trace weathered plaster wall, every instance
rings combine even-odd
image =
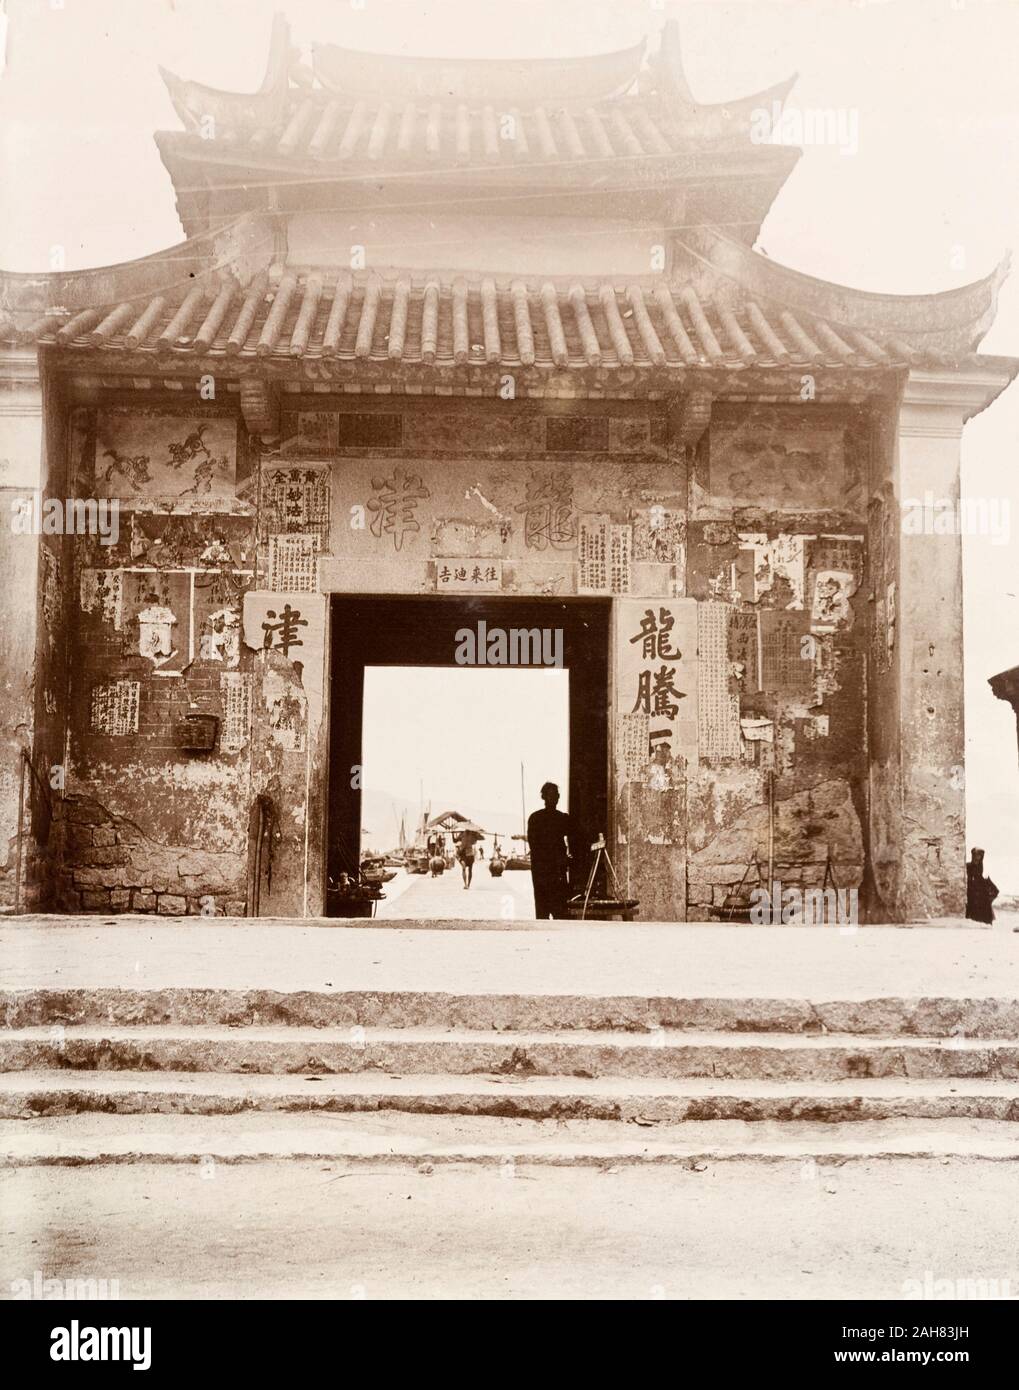
[[[743,879],[745,891],[767,877],[770,796],[774,806],[773,878],[790,888],[823,886],[826,874],[840,887],[857,887],[863,878],[866,805],[866,646],[870,623],[865,590],[866,543],[865,502],[872,428],[868,415],[805,405],[717,408],[696,455],[692,476],[687,591],[699,601],[699,760],[689,774],[687,900],[690,917],[720,912]]]
[[[201,406],[167,408],[99,407],[76,411],[68,445],[76,495],[118,498],[121,504],[118,543],[106,546],[97,535],[75,536],[69,636],[72,694],[67,734],[62,907],[161,911],[220,910],[245,898],[247,837],[246,810],[253,780],[246,704],[253,679],[252,660],[240,643],[240,599],[254,579],[256,479],[250,474],[243,433],[233,412]],[[213,753],[184,752],[182,719],[203,712],[220,716],[220,730]]]
[[[10,907],[15,901],[19,797],[23,799],[21,907],[31,910],[49,906],[53,897],[57,842],[53,832],[53,811],[59,788],[66,706],[66,618],[62,578],[71,562],[69,541],[63,536],[42,534],[41,519],[46,500],[66,495],[63,437],[64,414],[57,385],[41,370],[35,353],[12,353],[5,364],[5,389],[0,409],[0,661],[0,904]],[[22,749],[27,754],[39,780],[25,767],[22,792]]]
[[[70,585],[66,582],[73,569],[73,536],[66,534],[43,534],[38,538],[32,758],[37,777],[29,777],[26,796],[32,833],[25,846],[25,905],[48,909],[56,903],[62,847],[59,828],[60,804],[65,782],[64,751],[68,712],[68,646],[65,637],[72,619]],[[61,506],[73,491],[68,485],[66,435],[67,411],[60,381],[46,371],[42,372],[44,477],[39,491],[43,505],[52,498]]]
[[[901,706],[899,651],[899,576],[900,510],[895,483],[895,442],[891,419],[876,424],[868,509],[869,552],[868,591],[871,615],[868,673],[868,778],[869,842],[868,875],[864,886],[868,913],[873,920],[891,920],[899,912],[899,872],[903,831],[901,753],[899,733]]]
[[[895,426],[894,475],[896,492],[898,568],[894,652],[899,690],[897,742],[900,750],[901,788],[901,833],[898,844],[900,860],[891,915],[900,920],[962,914],[965,909],[965,751],[963,705],[962,548],[959,532],[935,527],[914,531],[915,502],[926,494],[948,501],[950,514],[957,513],[960,493],[960,445],[966,411],[976,402],[966,402],[966,383],[961,384],[961,400],[946,400],[942,385],[914,373],[906,380]]]
[[[285,396],[280,445],[255,457],[234,414],[219,407],[90,408],[77,415],[71,452],[80,490],[118,488],[124,504],[117,547],[77,539],[70,629],[73,707],[69,730],[64,906],[223,911],[250,897],[252,811],[261,796],[272,812],[259,883],[260,911],[296,915],[322,911],[327,764],[326,607],[328,593],[550,596],[592,593],[612,596],[612,837],[614,859],[647,919],[717,914],[755,853],[767,860],[768,780],[775,786],[775,874],[787,885],[821,886],[828,864],[841,887],[862,882],[867,818],[866,650],[870,629],[865,580],[869,417],[813,407],[719,407],[693,456],[678,442],[664,404],[338,397]],[[195,710],[222,719],[214,752],[182,752],[177,725]]]
[[[7,908],[14,903],[21,749],[30,745],[34,705],[34,680],[32,658],[35,648],[35,609],[38,551],[34,538],[13,534],[9,524],[12,503],[23,495],[21,488],[0,488],[0,505],[3,509],[3,523],[0,527],[0,670],[4,674],[0,683],[0,860],[0,903]]]

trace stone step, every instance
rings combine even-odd
[[[691,1031],[818,1032],[942,1037],[1019,1038],[1019,1000],[1005,997],[878,997],[833,1000],[817,993],[810,999],[775,996],[703,997],[508,992],[446,993],[429,991],[308,989],[106,988],[31,988],[0,991],[0,1019],[10,1028],[64,1024],[148,1025],[177,1024],[337,1027],[443,1027],[490,1030],[610,1029],[642,1032],[660,1027]],[[99,949],[101,940],[86,949]],[[237,934],[238,949],[245,939]]]
[[[496,1032],[482,1030],[351,1028],[180,1026],[112,1027],[87,1026],[14,1028],[0,1036],[0,1071],[45,1069],[274,1073],[354,1073],[358,1072],[575,1076],[636,1076],[838,1080],[866,1077],[974,1077],[1019,1078],[1019,1041],[999,1039],[896,1037],[837,1034],[732,1033],[661,1030],[656,1033],[581,1030]]]
[[[214,1178],[216,1163],[304,1159],[349,1165],[413,1164],[417,1167],[453,1163],[502,1165],[507,1177],[514,1177],[517,1165],[544,1164],[612,1168],[625,1165],[670,1164],[696,1168],[722,1161],[799,1161],[804,1180],[819,1179],[836,1191],[838,1174],[815,1174],[815,1166],[885,1158],[935,1158],[947,1163],[981,1160],[1019,1160],[1019,1135],[1013,1126],[973,1119],[865,1121],[851,1124],[800,1122],[746,1124],[738,1121],[693,1121],[646,1130],[612,1121],[507,1119],[487,1116],[429,1116],[385,1113],[370,1115],[90,1115],[0,1122],[0,1162],[7,1166],[169,1162],[196,1166],[195,1178]]]
[[[708,1120],[858,1122],[904,1118],[921,1119],[957,1118],[1019,1120],[1019,1081],[954,1078],[947,1080],[883,1078],[833,1082],[731,1081],[705,1078],[615,1077],[604,1078],[434,1075],[393,1076],[369,1072],[300,1077],[267,1074],[70,1071],[26,1071],[0,1075],[0,1118],[34,1118],[78,1113],[212,1115],[283,1111],[328,1112],[376,1112],[630,1121],[646,1125]]]

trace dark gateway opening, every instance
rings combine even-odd
[[[569,773],[568,804],[581,829],[581,843],[588,843],[608,825],[608,666],[609,602],[595,599],[522,600],[488,597],[463,599],[334,597],[331,606],[331,716],[327,870],[330,884],[339,883],[341,875],[356,875],[362,849],[361,778],[353,773],[362,762],[365,668],[383,666],[447,666],[455,670],[477,663],[483,651],[489,668],[505,664],[539,669],[555,661],[569,672]],[[536,809],[536,788],[543,779],[535,767],[528,790],[528,810]],[[327,915],[346,915],[331,892],[327,896]]]

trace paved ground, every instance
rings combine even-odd
[[[534,921],[534,903],[531,877],[528,871],[506,871],[499,877],[491,877],[486,860],[475,865],[470,888],[464,889],[459,865],[434,878],[429,875],[413,875],[398,869],[396,878],[384,886],[386,899],[378,905],[375,920],[412,919],[423,920],[472,921],[494,920],[508,923]]]
[[[848,1000],[888,997],[1019,998],[1019,933],[948,927],[900,928],[742,927],[659,924],[520,924],[517,929],[437,930],[384,925],[329,929],[331,925],[268,921],[89,917],[21,918],[0,926],[0,989],[175,988],[370,991],[433,991],[457,994],[554,994],[697,998]]]
[[[936,1281],[959,1281],[959,1288],[1019,1293],[1019,1212],[1014,1165],[953,1160],[859,1162],[835,1170],[807,1162],[709,1164],[702,1170],[486,1168],[351,1169],[340,1162],[276,1164],[16,1169],[0,1173],[4,1239],[0,1261],[0,1298],[11,1298],[13,1280],[42,1278],[116,1278],[121,1298],[580,1299],[784,1298],[838,1299],[918,1297]]]
[[[65,1159],[143,1154],[138,1163],[10,1167],[0,1172],[0,1297],[11,1297],[19,1279],[116,1279],[123,1298],[902,1298],[945,1280],[1019,1292],[1015,1124],[960,1120],[815,1125],[693,1122],[673,1128],[635,1123],[525,1122],[400,1115],[117,1115],[97,1113],[8,1123],[1,1142],[24,1162],[34,1142],[58,1140]],[[0,925],[0,989],[162,990],[344,991],[547,996],[557,1016],[564,996],[737,1000],[854,1001],[885,998],[1019,999],[1019,934],[960,927],[838,929],[497,922],[455,931],[408,925],[97,918],[11,920]]]

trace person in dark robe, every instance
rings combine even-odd
[[[998,895],[998,890],[989,877],[984,875],[984,849],[972,848],[971,859],[966,867],[967,875],[966,919],[989,923],[994,922],[993,901]]]
[[[530,855],[536,919],[566,919],[568,915],[567,903],[570,891],[570,844],[573,834],[571,818],[557,809],[560,794],[557,785],[547,781],[540,790],[545,809],[532,813],[527,822],[527,837]]]

